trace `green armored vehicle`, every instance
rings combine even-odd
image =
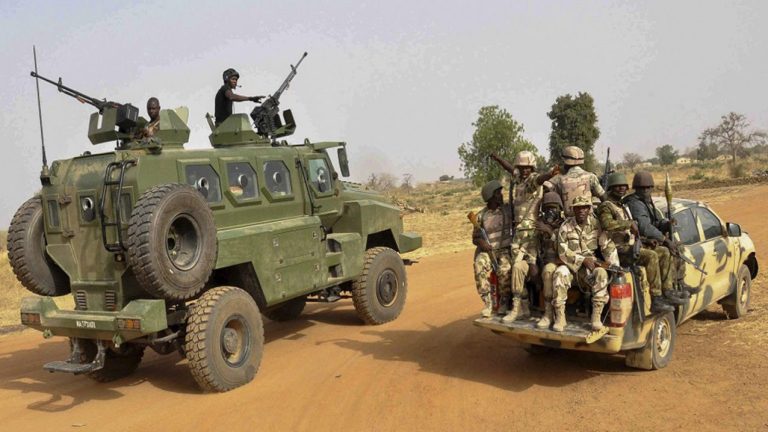
[[[277,100],[296,71],[295,67],[279,91],[249,115],[236,113],[211,130],[209,149],[184,149],[189,137],[185,110],[160,110],[158,130],[151,139],[134,137],[147,122],[133,106],[95,100],[57,83],[58,90],[100,108],[90,119],[88,136],[92,144],[117,141],[116,150],[55,161],[41,173],[42,190],[21,206],[11,222],[8,239],[9,260],[20,282],[37,296],[22,299],[21,323],[43,332],[44,337],[63,336],[70,339],[70,359],[45,364],[46,370],[84,374],[102,383],[127,375],[137,368],[147,346],[163,355],[179,351],[187,357],[194,378],[205,391],[226,391],[252,381],[261,361],[264,340],[261,314],[277,322],[298,317],[308,301],[331,302],[350,297],[361,320],[368,324],[381,324],[398,318],[408,293],[404,262],[399,254],[420,248],[422,237],[404,231],[399,209],[387,203],[383,196],[339,180],[328,151],[336,148],[342,176],[349,176],[345,142],[310,142],[294,145],[276,139],[292,134],[296,126],[290,111],[277,113]],[[73,294],[75,310],[60,309],[51,297]]]

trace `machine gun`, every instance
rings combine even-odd
[[[285,121],[285,126],[281,121],[279,111],[279,100],[282,94],[289,86],[294,77],[296,76],[299,65],[307,55],[305,51],[302,56],[295,66],[290,64],[291,71],[275,93],[269,96],[261,105],[254,108],[250,114],[259,135],[274,139],[292,134],[295,129],[296,125],[290,110],[285,110],[283,114]]]

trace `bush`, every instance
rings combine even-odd
[[[729,173],[731,178],[736,178],[745,177],[746,175],[746,167],[744,163],[735,163],[737,164],[730,163],[728,169],[729,169]]]
[[[698,181],[707,180],[708,176],[702,171],[698,170],[693,174],[688,176],[688,180],[694,181]]]

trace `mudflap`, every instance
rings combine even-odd
[[[81,345],[77,343],[77,339],[72,339],[71,348],[70,359],[66,361],[54,361],[46,364],[42,367],[52,373],[57,372],[71,373],[78,375],[95,371],[103,368],[105,363],[105,357],[106,351],[105,342],[100,340],[96,340],[97,352],[92,362],[82,362],[86,357],[85,353],[81,350]]]

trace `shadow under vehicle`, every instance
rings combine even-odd
[[[683,262],[684,274],[682,285],[701,288],[699,292],[691,296],[687,303],[676,307],[674,312],[650,314],[650,300],[647,289],[642,289],[647,283],[644,268],[637,266],[625,267],[623,273],[613,272],[609,288],[610,300],[603,314],[604,329],[597,331],[591,331],[588,306],[589,302],[575,285],[571,288],[566,309],[567,325],[562,333],[535,327],[541,312],[532,311],[532,318],[504,324],[499,317],[475,319],[474,324],[524,343],[528,352],[539,353],[555,348],[607,353],[622,353],[626,355],[626,366],[649,370],[664,368],[671,360],[675,345],[676,327],[716,302],[720,304],[728,318],[740,318],[748,312],[752,280],[759,274],[754,244],[748,235],[736,223],[724,222],[704,203],[675,198],[672,202],[671,214],[676,221],[674,236],[681,253],[702,270],[697,270],[691,263]],[[656,207],[666,215],[666,201],[656,200]]]

